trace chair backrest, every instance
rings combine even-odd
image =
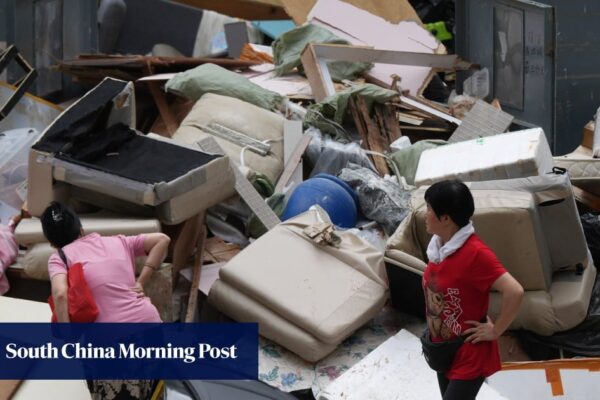
[[[549,290],[552,280],[552,274],[556,271],[574,267],[579,262],[586,266],[587,247],[575,205],[569,181],[565,176],[550,175],[529,178],[469,183],[475,202],[475,213],[473,220],[476,232],[483,241],[492,249],[506,268],[527,290]],[[431,236],[426,231],[424,222],[426,206],[423,196],[426,188],[419,188],[413,195],[413,212],[401,225],[388,242],[388,248],[402,251],[426,261],[426,248]]]

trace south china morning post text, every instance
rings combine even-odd
[[[222,348],[214,347],[208,343],[200,343],[196,346],[190,347],[176,347],[169,343],[162,347],[139,347],[132,343],[120,343],[115,347],[107,347],[95,346],[91,343],[84,344],[78,343],[66,343],[59,347],[50,342],[38,347],[27,347],[13,343],[7,343],[5,350],[5,356],[6,360],[23,359],[78,359],[82,360],[103,359],[126,359],[137,360],[141,359],[164,360],[180,360],[184,363],[191,363],[205,358],[218,359],[237,359],[237,345]]]
[[[245,379],[258,379],[258,324],[103,324],[19,324],[5,323],[0,328],[0,379]],[[57,334],[57,326],[65,331]]]

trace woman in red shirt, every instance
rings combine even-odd
[[[468,187],[459,180],[437,182],[424,193],[427,209],[425,221],[427,232],[433,235],[427,250],[429,262],[425,270],[422,283],[425,294],[427,323],[432,341],[437,342],[454,339],[459,336],[466,336],[465,342],[458,350],[448,371],[438,374],[439,386],[444,400],[456,399],[465,400],[475,398],[485,378],[500,370],[500,362],[497,339],[508,327],[516,316],[523,294],[523,288],[504,268],[493,253],[476,235],[470,219],[474,212],[474,201]],[[496,321],[492,321],[487,314],[490,292],[492,288],[502,294],[501,311]]]

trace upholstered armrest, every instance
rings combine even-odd
[[[399,250],[388,249],[385,254],[385,261],[403,268],[422,276],[427,265],[424,261]]]

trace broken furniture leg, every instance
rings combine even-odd
[[[192,273],[192,279],[186,314],[185,318],[185,322],[194,322],[197,308],[198,296],[198,288],[201,276],[201,272],[204,255],[204,248],[207,236],[207,231],[205,221],[206,211],[204,211],[199,214],[198,223],[199,221],[199,229],[195,252],[194,263]]]
[[[37,76],[37,73],[21,55],[18,50],[14,45],[10,45],[4,52],[0,53],[0,74],[4,70],[10,61],[14,59],[19,66],[27,73],[13,84],[17,87],[13,95],[7,100],[5,104],[0,107],[0,121],[7,117],[10,112],[27,90]]]

